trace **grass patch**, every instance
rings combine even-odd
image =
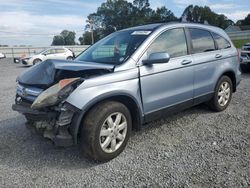
[[[243,39],[241,40],[232,40],[232,41],[234,44],[236,48],[240,48],[246,43],[250,43],[250,39]]]

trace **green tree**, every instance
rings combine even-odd
[[[161,7],[154,10],[150,8],[149,0],[134,0],[133,3],[129,2],[125,0],[108,0],[104,3],[102,3],[95,13],[93,13],[88,16],[88,20],[93,21],[93,25],[94,35],[95,42],[101,38],[115,31],[134,26],[146,24],[151,23],[156,23],[172,21],[177,20],[173,13],[165,7]],[[86,32],[91,32],[89,23],[85,29],[86,34],[79,38],[80,43],[85,44],[89,41],[90,34]]]
[[[81,45],[90,45],[92,44],[92,40],[91,33],[90,31],[85,31],[85,33],[78,39]],[[93,31],[95,41],[93,42],[97,42],[99,39],[100,41],[100,39],[102,35],[102,33],[101,29],[98,28]]]
[[[61,35],[57,35],[53,37],[53,40],[52,45],[64,45],[64,39]]]
[[[197,23],[208,23],[208,24],[220,27],[224,29],[230,25],[234,24],[233,21],[228,19],[225,15],[221,14],[217,14],[210,9],[209,7],[205,6],[204,7],[198,6],[189,5],[184,11],[181,17],[182,21],[192,22]]]
[[[152,14],[153,14],[153,10],[150,8],[150,4],[148,0],[134,0],[133,3],[133,11],[132,15],[134,18],[133,26],[134,25],[140,25],[145,24],[150,22]]]
[[[102,4],[97,10],[96,15],[98,15],[100,19],[101,23],[102,28],[103,26],[104,31],[104,35],[106,35],[116,30],[119,30],[124,28],[129,27],[133,24],[130,23],[133,21],[133,7],[132,3],[130,3],[124,0],[107,0],[107,2]]]
[[[154,10],[153,12],[150,19],[152,23],[168,22],[172,21],[176,21],[178,20],[173,13],[164,6],[163,7],[157,8],[155,12]]]
[[[245,19],[241,21],[241,25],[250,25],[250,14],[248,14],[245,18]]]
[[[65,39],[64,40],[65,45],[75,45],[75,32],[70,31],[66,30],[64,30],[61,32],[61,36]]]
[[[78,38],[80,39],[78,39],[81,45],[91,45],[92,41],[91,34],[92,33],[87,31],[80,37]]]
[[[64,30],[59,34],[61,35],[57,35],[53,37],[52,45],[73,45],[77,44],[75,42],[75,32],[66,30]]]

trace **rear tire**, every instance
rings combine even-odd
[[[129,138],[132,126],[132,122],[130,113],[127,107],[121,103],[114,101],[106,101],[99,104],[90,110],[86,116],[83,123],[80,134],[80,149],[84,156],[89,159],[97,161],[104,162],[108,161],[118,156],[125,148]]]
[[[232,88],[232,83],[231,79],[227,76],[222,76],[219,80],[216,86],[215,92],[213,98],[209,101],[209,105],[211,109],[217,112],[219,112],[225,110],[228,106],[231,100],[232,96],[233,86]]]
[[[69,56],[68,58],[67,56],[67,60],[73,60],[73,57]]]

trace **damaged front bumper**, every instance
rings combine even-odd
[[[55,107],[47,108],[41,110],[31,109],[31,104],[23,100],[17,96],[16,103],[12,105],[12,109],[24,115],[27,119],[26,126],[29,129],[41,135],[46,138],[52,140],[56,146],[61,146],[65,147],[70,146],[74,144],[74,140],[72,135],[70,132],[70,126],[71,126],[74,114],[78,113],[79,110],[75,107],[69,104],[70,103],[65,103]]]

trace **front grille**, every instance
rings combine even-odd
[[[43,91],[42,89],[28,86],[24,86],[18,83],[17,86],[17,91],[16,91],[18,96],[20,96],[22,98],[31,102],[33,102]]]

